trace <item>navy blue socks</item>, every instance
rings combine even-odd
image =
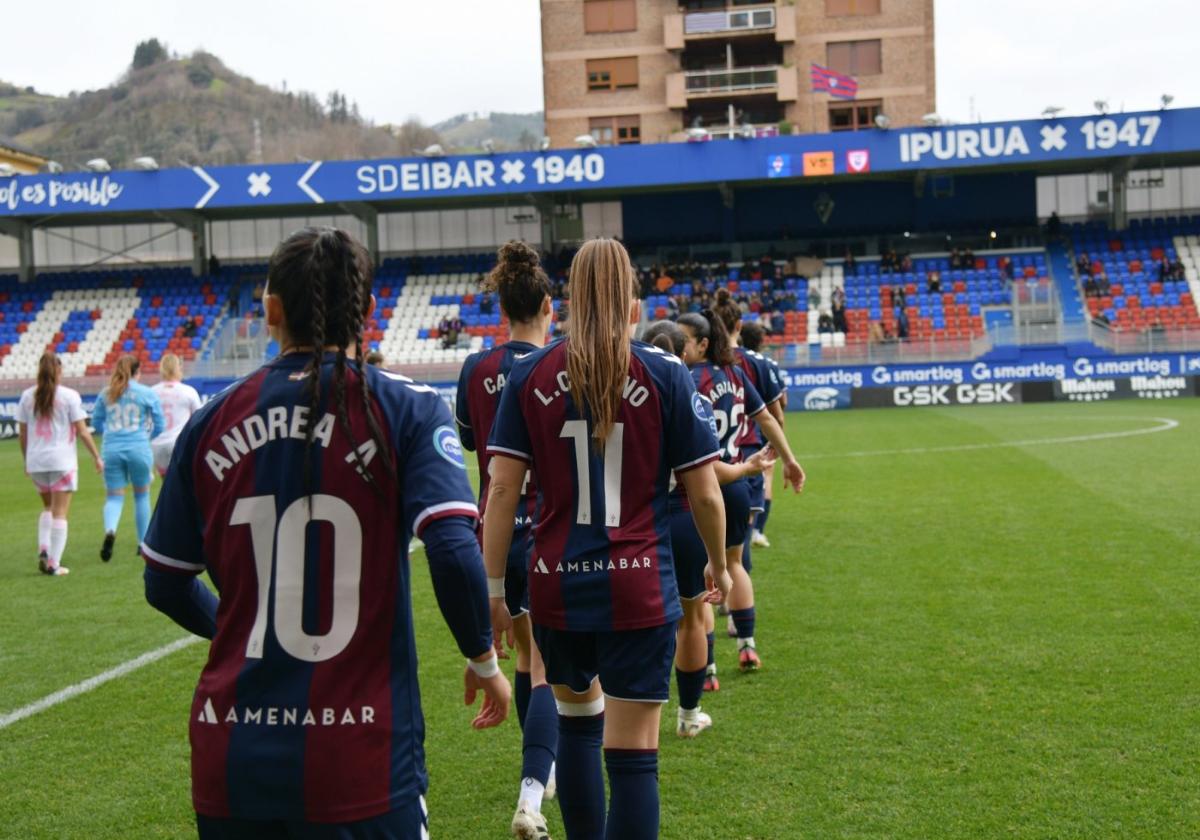
[[[704,683],[707,667],[695,671],[687,672],[677,669],[675,673],[679,698],[679,705],[681,709],[690,710],[696,709],[699,705],[703,690]]]
[[[658,782],[658,750],[605,749],[604,754],[611,794],[606,835],[607,840],[657,840],[660,818]],[[576,836],[567,830],[573,840]]]
[[[601,750],[605,716],[601,713],[593,716],[578,717],[559,715],[559,737],[557,753],[558,768],[556,773],[561,813],[568,837],[572,840],[600,840],[605,837],[605,797],[604,780],[601,763]]]
[[[514,684],[514,700],[520,725],[523,730],[531,695],[531,672],[516,670]]]
[[[754,607],[744,609],[734,610],[731,613],[737,633],[738,639],[752,639],[754,635],[755,625],[755,611]]]
[[[544,786],[548,781],[557,750],[559,722],[554,695],[550,686],[544,684],[532,690],[527,702],[528,707],[524,722],[523,745],[522,779],[533,778]]]

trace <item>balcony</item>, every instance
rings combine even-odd
[[[778,102],[796,101],[798,92],[798,76],[794,68],[776,65],[757,66],[688,71],[672,74],[667,77],[667,107],[678,109],[686,108],[688,100],[710,98],[734,98],[774,93]]]
[[[725,9],[697,11],[668,15],[664,17],[664,42],[667,50],[682,50],[687,42],[711,39],[727,39],[744,35],[763,37],[773,35],[777,42],[790,42],[795,40],[795,14],[791,7],[785,7],[781,13],[775,4],[757,6],[742,6]]]

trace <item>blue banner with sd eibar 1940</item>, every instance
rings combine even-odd
[[[0,217],[142,212],[220,208],[316,207],[338,202],[397,203],[407,200],[652,187],[900,172],[1152,155],[1160,162],[1172,154],[1200,153],[1200,108],[975,124],[766,137],[738,140],[397,159],[349,160],[113,172],[22,175],[0,180]]]

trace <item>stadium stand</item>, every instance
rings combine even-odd
[[[1113,232],[1103,223],[1093,222],[1070,225],[1069,233],[1081,288],[1088,289],[1089,279],[1099,287],[1086,298],[1089,314],[1093,319],[1105,320],[1113,331],[1124,332],[1160,329],[1166,332],[1200,329],[1200,312],[1196,304],[1198,294],[1195,247],[1200,226],[1200,217],[1182,218],[1133,219],[1127,232]]]

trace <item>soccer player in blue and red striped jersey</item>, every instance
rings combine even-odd
[[[766,371],[759,377],[772,384],[778,383],[781,397],[771,405],[777,406],[779,412],[771,411],[782,427],[787,408],[787,389],[778,363],[768,356],[761,354],[761,348],[765,338],[765,330],[760,323],[753,321],[740,321],[740,329],[735,339],[741,345],[736,351],[742,360],[751,360],[756,366],[761,363],[766,363]],[[757,516],[751,533],[751,545],[766,548],[771,547],[764,530],[771,510],[773,494],[773,474],[767,471],[763,476],[763,510]]]
[[[484,280],[484,290],[498,294],[501,309],[509,321],[510,341],[468,356],[458,380],[455,414],[464,448],[477,452],[480,471],[480,514],[485,516],[491,457],[485,446],[495,418],[501,396],[515,361],[543,347],[554,315],[549,279],[542,269],[537,252],[525,243],[513,240],[499,249],[497,265]],[[538,492],[531,472],[526,477],[524,498],[516,512],[505,577],[505,599],[512,619],[517,651],[515,690],[517,711],[523,734],[523,761],[517,808],[511,825],[514,836],[536,840],[548,836],[545,818],[540,811],[550,781],[557,744],[558,721],[553,693],[546,679],[544,666],[532,637],[532,628],[528,613],[528,563],[533,540],[532,527]]]
[[[722,448],[722,457],[733,463],[744,460],[739,442],[745,438],[745,427],[751,420],[757,424],[783,463],[785,480],[799,493],[804,483],[804,472],[795,459],[783,431],[766,409],[762,399],[737,366],[722,319],[710,308],[698,313],[687,313],[677,321],[687,335],[683,358],[690,367],[699,392],[712,402]],[[734,585],[727,603],[737,631],[739,666],[743,671],[757,670],[761,664],[754,637],[755,620],[753,584],[742,563],[742,554],[751,519],[751,504],[745,482],[735,482],[722,488],[726,506],[727,530],[726,534],[727,560]]]
[[[146,599],[186,629],[213,640],[190,710],[193,797],[200,838],[293,837],[426,838],[424,728],[418,691],[407,548],[411,533],[424,540],[438,604],[468,662],[464,677],[468,704],[481,689],[486,697],[474,724],[478,728],[500,724],[506,715],[511,690],[495,659],[486,596],[486,580],[474,531],[476,509],[449,411],[433,389],[363,364],[363,326],[373,310],[370,261],[363,247],[341,230],[305,228],[282,242],[271,258],[264,304],[268,328],[282,349],[278,357],[213,399],[190,419],[180,435],[144,546]],[[207,569],[220,594],[220,602],[195,576]]]
[[[668,699],[676,624],[682,613],[673,569],[667,498],[672,469],[686,489],[708,555],[707,586],[717,600],[729,587],[723,548],[723,505],[712,464],[720,455],[701,399],[680,360],[631,338],[641,310],[634,294],[634,273],[624,246],[615,240],[599,239],[585,243],[572,261],[569,283],[571,310],[566,337],[520,360],[513,366],[488,443],[493,465],[484,529],[484,552],[490,587],[501,587],[525,470],[532,466],[538,480],[539,498],[529,576],[530,605],[534,634],[559,706],[558,793],[568,838],[654,838],[658,831],[657,747],[661,705]],[[508,622],[505,600],[492,590],[493,626],[502,630]],[[612,794],[606,816],[600,745]]]
[[[684,614],[678,627],[675,671],[679,700],[676,732],[680,737],[693,738],[712,725],[712,718],[699,707],[706,683],[711,683],[709,690],[717,690],[712,634],[713,618],[703,576],[708,556],[692,517],[686,493],[677,484],[669,498],[673,560]],[[734,463],[722,459],[713,463],[723,494],[727,486],[740,481],[744,487],[746,477],[774,466],[773,451],[767,448],[745,461]],[[671,354],[681,357],[688,343],[688,334],[676,322],[660,321],[649,325],[642,338]],[[719,429],[709,401],[703,401],[715,435]],[[727,504],[726,522],[729,528],[729,512]]]

